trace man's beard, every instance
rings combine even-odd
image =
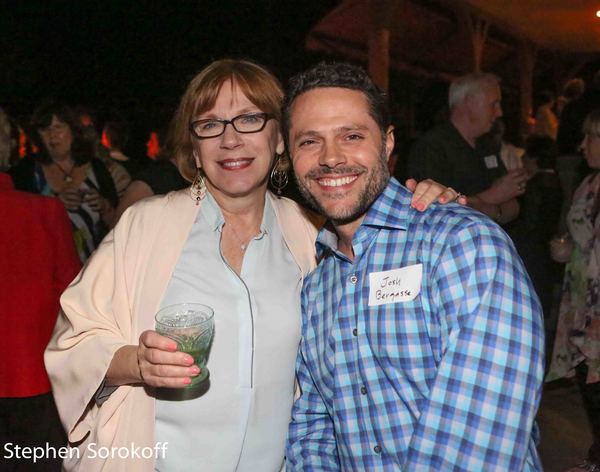
[[[377,164],[371,171],[366,173],[366,183],[364,189],[359,193],[356,204],[333,213],[328,212],[324,207],[310,192],[309,188],[296,176],[296,182],[301,193],[308,203],[316,210],[327,218],[332,221],[334,225],[343,225],[349,223],[358,219],[366,213],[372,204],[385,188],[390,178],[390,173],[387,164],[387,155],[385,147],[383,147]],[[304,177],[304,179],[313,181],[315,186],[319,184],[314,180],[321,177],[349,174],[356,174],[363,175],[365,168],[364,166],[342,166],[331,169],[327,167],[320,168],[309,171]]]

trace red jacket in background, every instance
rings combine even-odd
[[[0,397],[27,397],[50,392],[50,385],[43,362],[43,354],[54,327],[59,309],[59,297],[78,272],[82,266],[75,250],[71,225],[62,202],[56,198],[15,191],[8,175],[0,172],[0,326],[2,337],[0,348]]]

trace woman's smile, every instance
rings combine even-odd
[[[235,158],[225,159],[217,162],[224,170],[235,171],[242,170],[247,168],[251,165],[255,158],[247,158]]]

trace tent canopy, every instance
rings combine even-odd
[[[600,2],[593,0],[465,0],[484,17],[513,33],[529,39],[542,48],[552,50],[558,50],[574,53],[591,53],[600,52],[600,19],[595,14],[600,8]]]
[[[390,67],[420,74],[440,76],[449,78],[474,69],[473,44],[473,28],[485,24],[485,37],[481,58],[481,69],[499,72],[511,82],[518,83],[520,72],[516,54],[524,39],[533,43],[537,49],[569,54],[578,53],[582,57],[588,57],[590,53],[600,53],[600,19],[596,15],[600,2],[588,0],[344,0],[310,31],[306,43],[308,49],[365,61],[368,61],[369,22],[379,5],[391,4],[390,15],[385,21],[389,27],[389,53]]]

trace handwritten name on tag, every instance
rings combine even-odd
[[[388,271],[369,273],[369,299],[368,306],[374,306],[410,301],[414,299],[420,292],[422,277],[422,263]]]
[[[495,155],[489,155],[484,157],[484,161],[487,169],[494,169],[498,167],[498,163],[497,156]]]

